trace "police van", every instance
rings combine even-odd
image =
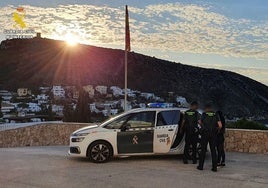
[[[93,162],[99,163],[106,162],[113,157],[119,156],[142,155],[165,154],[182,154],[184,146],[184,135],[179,131],[182,114],[180,108],[146,108],[142,109],[134,109],[121,114],[99,125],[90,126],[82,128],[72,133],[70,139],[69,155],[74,156],[88,157]]]

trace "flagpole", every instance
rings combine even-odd
[[[127,63],[128,59],[128,52],[126,48],[125,50],[125,66],[124,64],[125,68],[125,80],[124,87],[125,85],[124,100],[124,111],[127,111],[127,67],[128,61]]]
[[[127,69],[128,61],[128,53],[130,50],[130,39],[129,22],[128,7],[126,4],[125,11],[125,59],[124,63],[125,62],[124,66],[125,68],[125,72],[124,70],[125,74],[124,74],[125,76],[124,81],[125,81],[124,85],[125,89],[124,96],[124,111],[127,111],[127,86],[128,80],[127,82],[128,76],[127,72],[128,68]]]

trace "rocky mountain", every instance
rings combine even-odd
[[[12,89],[19,87],[35,87],[43,85],[51,85],[55,84],[68,85],[84,85],[88,84],[99,85],[117,85],[123,87],[124,81],[124,51],[97,47],[86,45],[78,45],[74,47],[67,46],[65,42],[48,39],[38,38],[32,39],[14,39],[1,42],[0,57],[0,85],[5,88]],[[161,96],[165,95],[171,91],[179,95],[185,96],[189,101],[193,100],[197,100],[204,104],[207,101],[212,101],[228,115],[235,116],[268,115],[268,87],[256,81],[241,75],[227,71],[201,68],[167,61],[132,52],[129,55],[129,64],[128,68],[129,80],[129,88],[150,92],[154,92]]]

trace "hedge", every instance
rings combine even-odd
[[[235,122],[231,122],[226,124],[226,128],[231,128],[242,129],[246,129],[263,130],[268,130],[268,126],[267,128],[264,124],[253,121],[251,121],[244,119],[240,119],[242,120],[239,120]]]

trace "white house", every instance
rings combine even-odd
[[[127,89],[126,92],[129,97],[136,97],[136,95],[134,91],[130,89]],[[123,94],[125,94],[125,89],[123,89]]]
[[[120,88],[116,86],[111,86],[110,89],[115,97],[124,95],[123,92],[124,91]]]
[[[146,108],[146,104],[144,103],[140,103],[139,106],[141,108]]]
[[[111,109],[111,115],[115,115],[118,114],[118,109]]]
[[[127,103],[127,110],[131,110],[132,108],[132,106],[130,102],[128,100]],[[125,103],[123,98],[122,100],[121,98],[120,103],[121,108],[125,109],[124,108],[124,105]]]
[[[45,94],[40,94],[36,96],[36,100],[38,101],[38,104],[44,104],[48,102],[49,96]]]
[[[140,96],[145,98],[146,99],[155,98],[155,97],[154,93],[148,93],[142,92]]]
[[[83,88],[89,95],[89,97],[93,97],[95,93],[94,87],[91,85],[85,85],[87,86],[83,86]]]
[[[63,98],[65,97],[65,91],[63,87],[61,86],[53,86],[51,92],[52,90],[52,92],[54,96],[54,97]]]
[[[176,97],[176,102],[180,104],[180,106],[184,107],[188,107],[188,103],[185,97],[179,96]]]
[[[104,109],[106,110],[102,110],[103,115],[106,116],[114,115],[118,114],[118,109]]]
[[[79,91],[73,90],[72,93],[72,98],[74,99],[78,99],[79,97]]]
[[[101,94],[106,95],[107,93],[107,86],[97,86],[96,85],[95,90]]]
[[[28,103],[26,104],[28,104],[28,108],[26,110],[29,112],[37,112],[41,111],[41,108],[38,103],[34,103],[30,102]]]
[[[4,115],[8,113],[12,110],[15,109],[15,106],[7,102],[2,102],[1,105],[1,110]]]
[[[58,115],[63,115],[63,111],[64,107],[63,105],[57,105],[53,104],[52,107],[52,112],[54,112]]]
[[[39,87],[39,91],[42,93],[46,93],[49,92],[50,88],[51,87]]]
[[[2,97],[2,100],[5,101],[11,101],[9,100],[13,97],[12,96],[11,92],[10,92],[6,90],[0,90],[0,97]]]
[[[17,91],[17,93],[19,97],[23,97],[29,95],[31,95],[31,90],[30,90],[27,88],[18,88]]]
[[[104,109],[106,110],[102,110],[103,115],[105,116],[109,116],[108,111],[109,110]]]
[[[91,112],[94,112],[99,113],[99,111],[96,107],[96,104],[95,103],[91,103],[89,106]]]

